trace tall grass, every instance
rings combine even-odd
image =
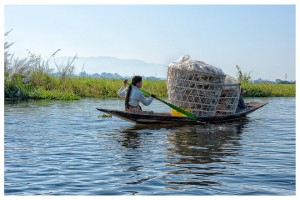
[[[278,84],[258,83],[251,83],[251,75],[250,77],[251,71],[250,73],[246,73],[242,72],[240,67],[236,64],[237,74],[237,78],[240,83],[241,83],[243,88],[247,91],[245,95],[243,96],[254,97],[286,97],[295,96],[296,86],[295,84]]]
[[[69,86],[75,94],[81,97],[85,97],[108,98],[119,98],[117,93],[119,89],[123,84],[123,80],[110,79],[85,77],[74,77],[68,82]],[[166,82],[164,81],[157,81],[143,80],[143,88],[151,93],[155,94],[158,96],[166,97]]]
[[[21,75],[17,76],[16,75],[12,81],[5,80],[5,98],[17,98],[26,99],[30,98],[35,99],[46,99],[69,100],[73,100],[87,97],[98,98],[119,98],[117,94],[118,90],[123,84],[123,80],[108,79],[87,77],[71,77],[67,79],[63,79],[45,74],[36,74],[32,76],[31,82],[23,83]],[[295,96],[296,84],[267,84],[245,83],[241,86],[248,92],[243,96],[248,97],[288,97]],[[157,81],[143,80],[143,89],[160,97],[167,98],[167,89],[166,81]]]
[[[79,99],[80,97],[73,92],[72,88],[69,84],[70,78],[74,73],[75,68],[73,64],[75,59],[77,58],[77,55],[72,58],[74,59],[69,59],[67,65],[57,64],[55,61],[55,56],[60,49],[56,51],[46,60],[42,59],[41,55],[37,55],[32,53],[28,50],[28,56],[25,58],[14,58],[14,54],[9,53],[9,48],[14,44],[6,42],[4,44],[4,65],[5,77],[4,81],[5,89],[5,98],[15,98],[26,99],[30,98],[35,99],[47,99],[70,100]],[[57,69],[61,76],[58,78],[51,76],[52,69],[50,67],[48,62],[53,59]],[[7,36],[11,31],[10,29],[4,36]]]
[[[295,97],[296,95],[296,84],[277,84],[259,83],[243,83],[242,86],[246,91],[245,97]]]

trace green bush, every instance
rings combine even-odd
[[[36,90],[31,91],[29,97],[32,99],[44,99],[61,100],[77,100],[81,98],[79,96],[72,93],[65,92],[57,90],[47,90],[40,88],[34,89]]]
[[[10,80],[9,81],[6,77],[4,83],[4,94],[5,98],[14,98],[23,99],[27,99],[29,98],[29,94],[32,89],[32,88],[31,84],[26,84],[22,82],[23,76],[21,75],[16,75]]]

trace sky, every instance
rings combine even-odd
[[[76,5],[69,4],[65,5],[16,5],[4,4],[4,32],[14,29],[11,33],[5,37],[5,41],[16,43],[9,49],[17,57],[23,58],[28,55],[27,49],[34,53],[46,58],[58,49],[62,50],[55,56],[66,56],[71,57],[77,54],[79,57],[110,56],[125,59],[136,59],[151,63],[167,65],[186,54],[190,55],[192,60],[200,60],[220,68],[226,73],[236,78],[237,71],[235,66],[239,65],[242,71],[250,74],[253,80],[260,78],[267,80],[283,79],[296,80],[296,58],[295,53],[296,49],[295,30],[296,9],[295,5],[173,5]],[[165,78],[167,74],[158,76]],[[84,66],[87,71],[90,66]]]

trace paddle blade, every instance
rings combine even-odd
[[[169,103],[167,103],[169,107],[170,107],[179,112],[185,115],[191,119],[195,121],[199,120],[198,119],[198,116],[195,115],[181,108]]]

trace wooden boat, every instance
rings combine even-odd
[[[187,117],[173,116],[172,117],[170,113],[152,113],[154,114],[146,113],[138,113],[128,112],[116,110],[97,108],[97,110],[98,110],[129,121],[141,124],[174,124],[178,123],[187,124],[194,124],[213,123],[226,122],[239,119],[244,117],[248,114],[253,112],[258,109],[266,105],[268,103],[250,102],[245,104],[248,106],[244,109],[239,111],[234,114],[226,115],[227,116],[221,115],[223,116],[219,115],[207,117],[200,117],[198,121],[195,121]]]

